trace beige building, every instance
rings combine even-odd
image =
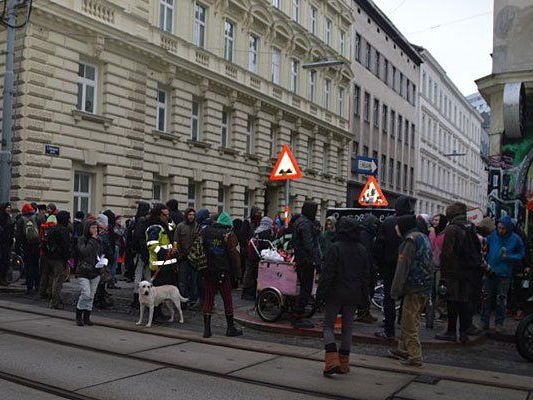
[[[424,62],[421,66],[421,79],[419,85],[420,116],[419,123],[420,129],[417,180],[417,212],[433,215],[445,212],[446,206],[455,201],[463,202],[471,208],[478,207],[484,209],[486,205],[487,175],[481,156],[482,125],[483,120],[479,112],[475,110],[457,88],[428,50],[418,47],[419,52]]]
[[[354,76],[353,112],[351,116],[353,129],[352,164],[348,186],[348,205],[353,206],[356,202],[367,177],[356,173],[354,159],[358,156],[377,158],[378,168],[377,178],[391,206],[399,195],[415,196],[415,171],[417,167],[416,144],[418,133],[418,87],[421,60],[419,55],[393,24],[371,0],[352,0],[354,23],[352,33],[352,68]]]
[[[304,70],[301,65],[319,59],[348,60],[352,19],[349,6],[344,1],[296,0],[251,1],[247,0],[42,0],[36,2],[27,29],[18,30],[16,62],[18,80],[15,107],[14,153],[12,198],[16,205],[29,201],[56,202],[60,208],[95,212],[108,208],[130,216],[137,201],[178,199],[181,208],[189,206],[228,210],[235,217],[242,217],[254,203],[266,208],[271,215],[280,209],[284,193],[283,187],[267,182],[273,162],[283,144],[290,144],[306,177],[291,184],[291,205],[298,210],[307,198],[318,201],[322,209],[345,204],[350,140],[348,113],[352,73],[349,67]],[[5,34],[3,30],[0,45],[5,47]]]

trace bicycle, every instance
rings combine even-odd
[[[7,273],[7,280],[11,283],[15,283],[19,281],[25,274],[24,262],[22,257],[15,252],[11,251],[10,261]]]

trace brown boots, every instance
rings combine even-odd
[[[325,362],[325,366],[323,372],[324,376],[330,376],[334,374],[346,374],[350,371],[349,360],[349,352],[341,349],[338,353],[335,344],[326,344]]]
[[[341,349],[340,351],[339,349],[340,372],[338,373],[342,374],[346,374],[350,371],[349,358],[349,351],[345,351]]]

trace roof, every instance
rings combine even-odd
[[[389,36],[412,60],[416,65],[420,65],[423,61],[417,51],[412,46],[410,43],[383,12],[372,0],[354,0],[354,2],[366,12],[372,20],[380,26],[382,30],[386,32]]]

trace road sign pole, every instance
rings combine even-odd
[[[288,227],[289,217],[289,211],[290,191],[290,179],[288,179],[286,180],[285,191],[285,225],[286,229]]]

